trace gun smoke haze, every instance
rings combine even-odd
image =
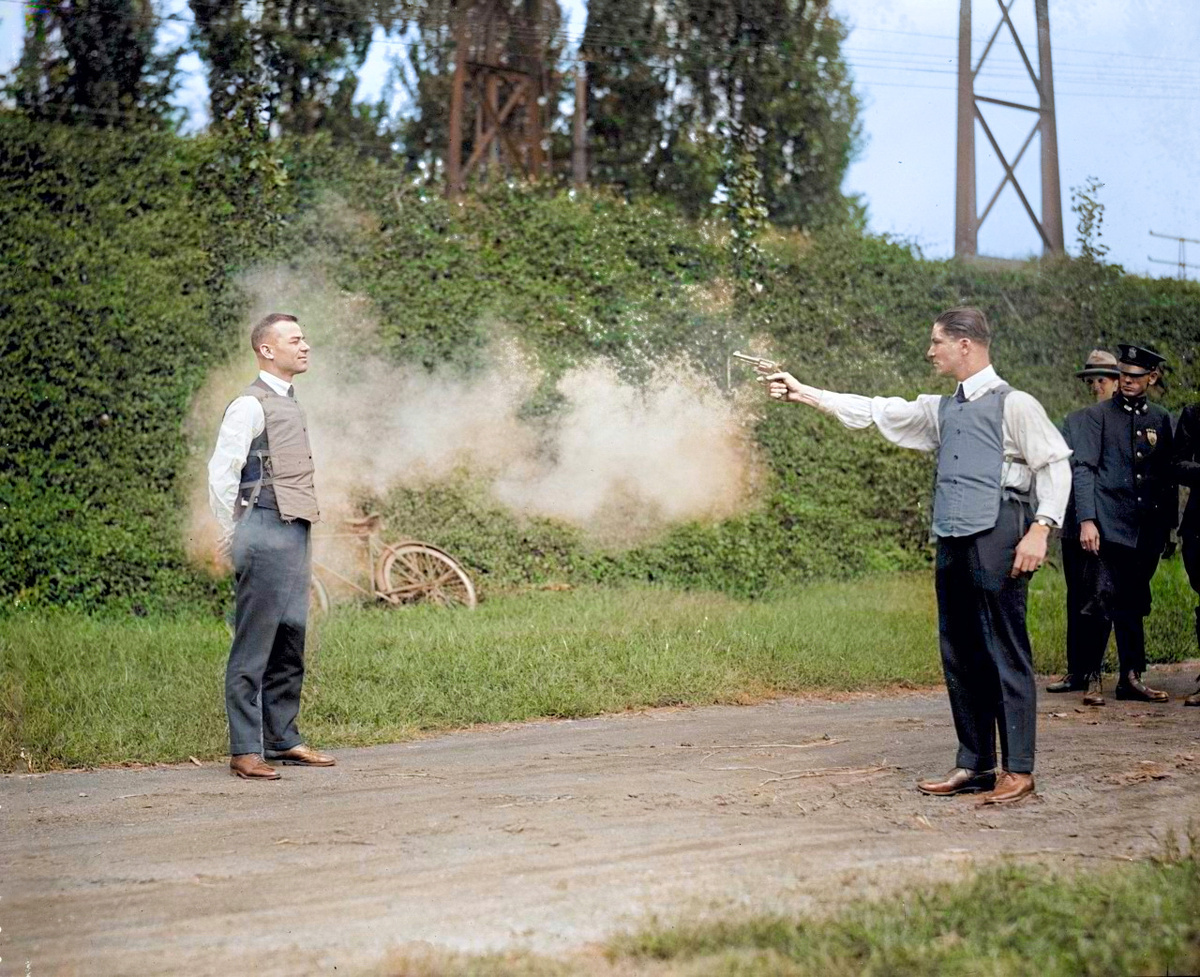
[[[313,348],[309,372],[296,378],[297,395],[307,412],[317,471],[317,488],[326,532],[354,511],[355,500],[399,486],[420,488],[465,473],[488,484],[494,499],[520,515],[552,517],[582,528],[594,541],[616,546],[641,541],[675,521],[732,516],[753,495],[755,468],[746,404],[729,399],[712,381],[679,364],[659,367],[644,386],[622,381],[611,363],[596,360],[565,373],[557,385],[565,406],[551,418],[522,419],[520,411],[544,377],[535,360],[510,339],[494,342],[486,369],[473,373],[390,364],[381,356],[361,355],[377,332],[368,300],[329,287],[318,271],[262,270],[245,276],[241,284],[254,299],[246,327],[269,310],[296,314]],[[188,429],[194,472],[187,546],[195,560],[216,566],[217,527],[207,508],[206,467],[225,405],[256,375],[252,355],[245,341],[227,363],[213,370],[192,406]],[[403,527],[389,527],[390,535],[403,534]]]

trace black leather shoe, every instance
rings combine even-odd
[[[1081,691],[1086,691],[1088,687],[1087,677],[1082,676],[1076,676],[1068,673],[1061,680],[1051,683],[1046,687],[1046,691],[1052,693],[1063,693]]]
[[[1165,702],[1169,700],[1169,695],[1164,691],[1152,689],[1142,682],[1140,672],[1130,671],[1122,675],[1115,688],[1115,697],[1119,700],[1128,700],[1148,702]]]

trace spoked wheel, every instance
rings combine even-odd
[[[383,587],[381,596],[390,602],[398,604],[429,603],[441,606],[473,608],[477,602],[474,586],[466,570],[453,558],[438,548],[420,542],[408,542],[387,546],[381,555],[378,567],[378,578]]]
[[[329,610],[330,604],[328,593],[326,588],[319,578],[314,575],[311,579],[310,586],[310,598],[309,615],[314,616],[326,614]]]

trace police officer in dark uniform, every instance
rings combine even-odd
[[[1105,705],[1100,683],[1103,656],[1112,630],[1103,590],[1107,577],[1101,571],[1098,556],[1083,550],[1079,541],[1079,526],[1073,491],[1061,532],[1061,548],[1066,591],[1066,648],[1067,672],[1063,678],[1048,685],[1045,690],[1052,693],[1086,691],[1083,701],[1089,705]],[[1107,350],[1093,349],[1083,367],[1074,374],[1084,382],[1094,403],[1107,402],[1116,393],[1120,374],[1117,357]],[[1067,415],[1062,426],[1063,439],[1072,450],[1089,409],[1084,407]]]
[[[1149,688],[1140,680],[1145,668],[1144,618],[1151,612],[1150,582],[1178,516],[1178,492],[1172,468],[1172,426],[1168,412],[1147,400],[1147,390],[1158,380],[1165,357],[1150,348],[1120,343],[1118,350],[1120,376],[1118,392],[1108,401],[1089,407],[1077,435],[1073,460],[1074,492],[1082,549],[1097,554],[1113,585],[1110,611],[1117,642],[1121,670],[1115,691],[1117,698],[1153,702],[1167,701],[1167,693]]]
[[[1174,474],[1179,483],[1189,487],[1190,494],[1179,529],[1180,549],[1191,587],[1200,596],[1200,403],[1184,407],[1175,431],[1174,446]],[[1200,688],[1185,699],[1183,705],[1200,707]],[[1200,606],[1195,610],[1197,639],[1200,643]]]

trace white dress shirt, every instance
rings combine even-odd
[[[245,466],[251,443],[265,428],[265,416],[261,403],[256,397],[244,395],[234,399],[227,409],[217,436],[216,447],[208,465],[208,476],[210,508],[221,527],[223,538],[228,541],[234,530],[234,511],[242,470]],[[281,396],[288,396],[291,390],[291,383],[261,370],[258,377]]]
[[[1070,451],[1060,432],[1050,421],[1040,403],[1028,393],[1014,390],[1005,398],[1002,429],[1005,462],[1001,486],[1023,493],[1033,492],[1037,500],[1036,515],[1061,528],[1071,489]],[[848,428],[859,429],[875,425],[883,437],[898,446],[931,452],[939,446],[938,414],[941,398],[937,395],[920,395],[914,402],[894,397],[871,397],[820,390],[818,408],[835,417]],[[1004,382],[990,365],[962,382],[965,399],[973,401]]]

